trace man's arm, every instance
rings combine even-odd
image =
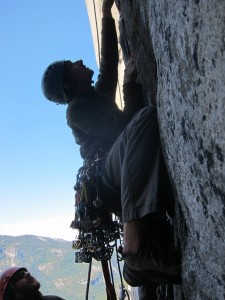
[[[103,18],[106,17],[112,17],[111,9],[113,5],[114,1],[115,0],[103,0],[102,9]]]
[[[116,31],[115,26],[115,22],[112,16],[111,10],[114,0],[103,0],[102,11],[103,16],[102,21],[101,44],[100,72],[98,78],[98,80],[95,86],[97,91],[104,94],[108,95],[111,101],[115,101],[115,97],[118,75],[118,43]]]
[[[124,102],[124,108],[123,112],[125,113],[128,118],[132,118],[133,115],[139,110],[145,106],[143,96],[142,89],[142,85],[137,83],[136,78],[137,80],[137,76],[136,61],[135,56],[131,56],[130,60],[128,62],[124,72],[123,88]]]

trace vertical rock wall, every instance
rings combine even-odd
[[[177,214],[179,222],[179,233],[183,254],[183,288],[185,299],[201,300],[212,299],[225,299],[225,148],[225,0],[172,0],[168,1],[158,0],[121,0],[122,12],[130,41],[137,58],[139,73],[147,95],[149,103],[156,103],[158,108],[158,116],[164,153],[177,201]]]

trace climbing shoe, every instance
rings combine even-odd
[[[137,254],[125,255],[124,260],[125,264],[130,268],[136,271],[147,271],[152,274],[152,280],[158,282],[173,282],[178,284],[181,280],[181,253],[180,248],[161,249],[153,242],[149,243],[144,246],[140,247],[140,248]]]
[[[127,284],[133,287],[141,286],[144,285],[148,284],[153,285],[153,284],[157,285],[162,284],[174,284],[179,285],[182,283],[180,275],[178,276],[174,276],[162,273],[157,271],[151,270],[137,271],[133,269],[128,267],[129,266],[125,263],[124,262],[123,269],[123,277]]]

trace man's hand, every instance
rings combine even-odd
[[[103,3],[102,5],[111,9],[112,5],[113,7],[114,1],[115,0],[103,0],[102,4]]]
[[[128,82],[134,82],[137,76],[136,62],[135,57],[136,56],[132,55],[128,62],[124,71],[124,77],[123,82],[124,84]]]
[[[102,9],[103,17],[112,17],[111,10],[112,7],[114,3],[114,0],[103,0],[102,5]]]

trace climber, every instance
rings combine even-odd
[[[100,189],[105,208],[120,216],[123,222],[124,238],[123,253],[125,263],[134,270],[141,271],[157,272],[158,278],[163,278],[180,276],[180,262],[173,262],[173,252],[170,248],[171,239],[170,228],[166,218],[166,213],[169,195],[168,196],[165,183],[167,179],[166,170],[161,149],[156,110],[155,106],[145,107],[141,91],[141,85],[135,81],[137,76],[135,57],[131,56],[124,73],[123,91],[124,95],[124,107],[123,111],[118,108],[115,102],[115,97],[117,81],[118,53],[115,24],[111,11],[114,0],[103,0],[102,11],[102,37],[100,71],[97,82],[93,87],[92,82],[93,71],[84,65],[82,59],[75,62],[63,60],[52,63],[44,72],[42,82],[43,93],[47,99],[56,103],[67,105],[67,124],[71,128],[76,142],[80,147],[81,156],[85,160],[95,160],[97,154],[101,158],[100,183]],[[148,236],[150,231],[153,236]]]
[[[33,277],[31,275],[27,269],[23,267],[10,267],[1,273],[0,278],[0,300],[64,300],[63,298],[56,296],[51,295],[45,296],[39,291],[40,287],[40,283]]]

